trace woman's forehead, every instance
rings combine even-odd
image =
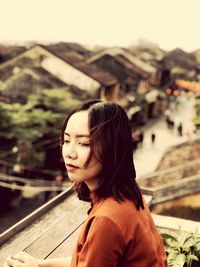
[[[69,119],[67,123],[65,132],[72,133],[81,134],[85,135],[89,134],[89,128],[88,115],[88,111],[81,111],[73,114]]]

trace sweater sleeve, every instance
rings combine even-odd
[[[125,243],[122,235],[119,229],[116,224],[106,217],[95,217],[90,226],[85,243],[83,245],[79,253],[78,258],[77,267],[114,267],[118,266],[118,264],[123,253],[125,247]]]

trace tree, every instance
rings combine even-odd
[[[58,142],[59,140],[60,129],[64,119],[71,109],[80,102],[73,97],[67,89],[46,89],[39,95],[30,95],[27,100],[26,104],[12,103],[13,104],[0,103],[0,137],[6,138],[8,140],[15,140],[15,144],[18,148],[18,157],[24,164],[38,165],[42,166],[44,159],[44,152],[43,147],[37,144],[38,141],[43,141],[49,138],[49,139],[57,137]],[[16,158],[12,159],[16,161]]]
[[[65,114],[71,110],[80,103],[79,96],[72,95],[69,90],[71,90],[69,88],[65,88],[59,89],[61,88],[50,89],[52,90],[47,89],[43,90],[41,97],[44,106],[49,109],[60,114]]]

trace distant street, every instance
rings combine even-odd
[[[154,171],[163,155],[168,148],[174,145],[176,145],[191,139],[197,138],[197,135],[193,133],[194,128],[192,123],[192,119],[194,115],[194,111],[193,107],[196,100],[192,97],[181,97],[178,106],[171,106],[171,112],[170,116],[174,123],[174,129],[168,129],[164,116],[157,120],[149,123],[144,129],[144,139],[142,147],[137,149],[134,155],[134,161],[136,169],[137,177],[139,180],[143,174],[144,175]],[[181,136],[178,135],[177,126],[181,121],[183,128],[183,135]],[[153,132],[155,135],[155,141],[152,145],[151,136]]]

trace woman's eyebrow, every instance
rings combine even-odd
[[[75,136],[78,138],[84,137],[88,138],[91,137],[87,134],[76,134]],[[70,137],[70,134],[66,132],[63,134]]]

